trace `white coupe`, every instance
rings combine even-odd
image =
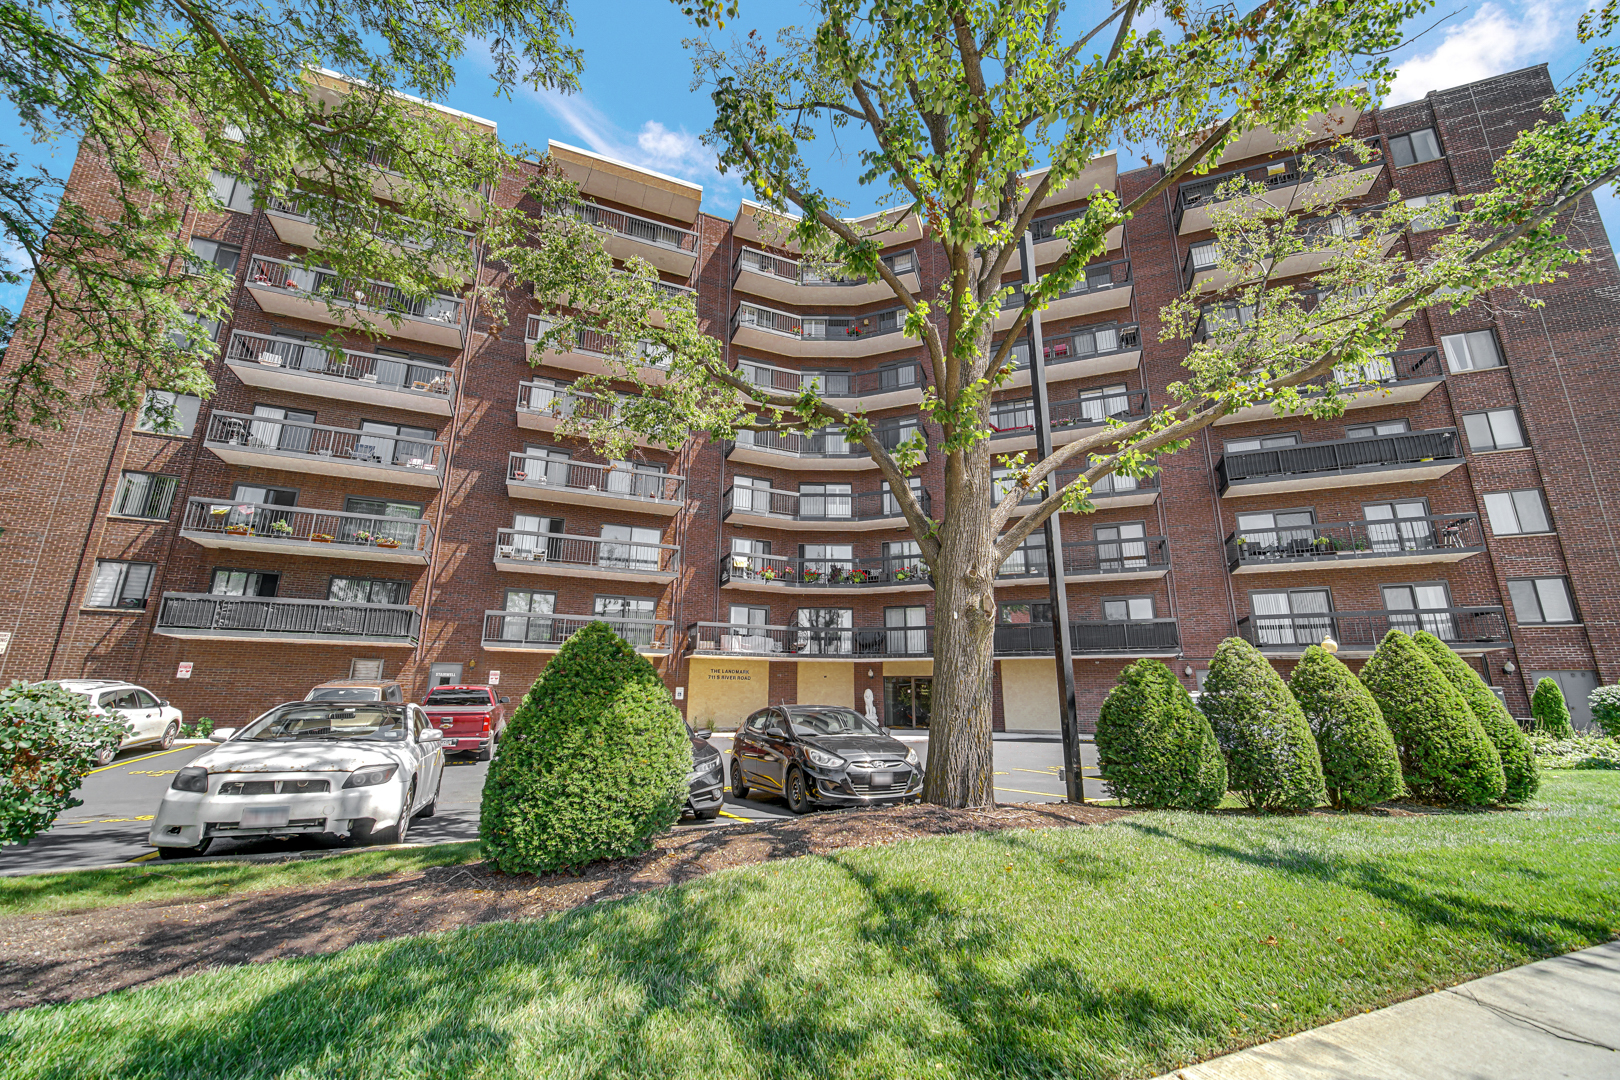
[[[434,814],[443,768],[442,735],[417,704],[300,702],[275,707],[241,729],[217,729],[210,738],[220,743],[177,772],[153,820],[149,840],[165,858],[202,854],[215,839],[329,834],[357,845],[402,843],[413,819]]]

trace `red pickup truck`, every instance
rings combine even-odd
[[[490,685],[452,685],[433,687],[421,703],[431,722],[443,732],[443,748],[446,753],[476,753],[478,760],[487,761],[492,758],[496,741],[506,725],[508,698],[500,696]]]

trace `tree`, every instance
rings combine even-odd
[[[1396,629],[1388,632],[1360,673],[1361,680],[1373,695],[1399,746],[1405,784],[1418,799],[1441,804],[1480,805],[1500,800],[1506,787],[1500,756],[1464,699],[1410,636]]]
[[[1620,686],[1611,685],[1597,688],[1589,696],[1589,704],[1596,726],[1610,739],[1620,740]]]
[[[1539,787],[1539,774],[1533,749],[1527,737],[1502,703],[1475,670],[1438,637],[1425,631],[1413,635],[1414,641],[1468,703],[1471,711],[1497,749],[1502,762],[1506,786],[1501,800],[1508,803],[1524,802],[1533,797]]]
[[[1265,811],[1308,810],[1326,799],[1321,759],[1306,718],[1284,682],[1264,656],[1251,643],[1235,637],[1224,640],[1215,650],[1199,703],[1228,762],[1229,786],[1251,806]]]
[[[1396,743],[1372,695],[1347,666],[1317,644],[1308,647],[1287,682],[1317,741],[1327,795],[1332,805],[1343,810],[1363,807],[1399,797],[1405,793]]]
[[[1096,738],[1100,774],[1116,797],[1140,807],[1195,810],[1210,810],[1219,805],[1228,787],[1226,766],[1208,722],[1168,667],[1158,660],[1140,659],[1124,669],[1100,710]]]
[[[692,768],[691,744],[685,724],[652,664],[605,624],[596,621],[572,634],[535,682],[504,732],[500,750],[486,777],[480,817],[480,838],[484,856],[506,873],[568,871],[600,859],[630,856],[646,850],[652,838],[675,822],[688,795],[687,776]]]
[[[126,725],[117,715],[92,715],[87,697],[67,691],[54,681],[31,684],[16,681],[0,692],[0,844],[23,844],[50,827],[61,811],[83,804],[74,794],[105,748],[118,745]]]
[[[1549,677],[1542,677],[1535,686],[1531,702],[1531,711],[1535,721],[1536,730],[1560,738],[1572,737],[1574,732],[1566,701],[1557,682]]]

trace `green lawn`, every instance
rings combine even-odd
[[[36,1008],[0,1018],[0,1075],[7,1077],[649,1077],[657,1080],[1151,1076],[1181,1063],[1319,1024],[1429,988],[1591,944],[1620,933],[1620,773],[1553,775],[1527,810],[1391,818],[1356,816],[1262,819],[1241,815],[1140,814],[1103,827],[951,837],[768,864],[550,918],[357,947],[338,955],[223,970],[69,1006]]]

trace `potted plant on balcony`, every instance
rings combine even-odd
[[[366,530],[358,530],[354,535],[354,542],[362,544],[370,544],[373,539],[373,534]]]
[[[377,536],[374,542],[377,547],[387,549],[398,549],[401,545],[400,541],[394,538],[383,536]]]
[[[245,523],[235,523],[226,525],[224,529],[225,533],[231,535],[244,536],[250,534],[251,530],[251,526]]]
[[[271,523],[270,529],[273,535],[279,538],[286,538],[291,536],[293,532],[292,526],[286,520],[278,519]]]
[[[894,569],[893,576],[894,581],[907,581],[910,575],[907,568],[903,566],[898,566]]]
[[[515,481],[523,481],[527,480],[527,475],[525,471],[521,470],[513,470],[511,474],[511,479]]]
[[[332,534],[318,533],[312,533],[309,538],[312,542],[323,543],[330,543],[334,542],[335,538]]]
[[[805,568],[802,572],[801,579],[804,583],[812,583],[821,579],[822,575],[820,571],[809,568]]]
[[[761,579],[768,582],[776,580],[778,575],[774,567],[767,566],[761,571],[759,575]]]

